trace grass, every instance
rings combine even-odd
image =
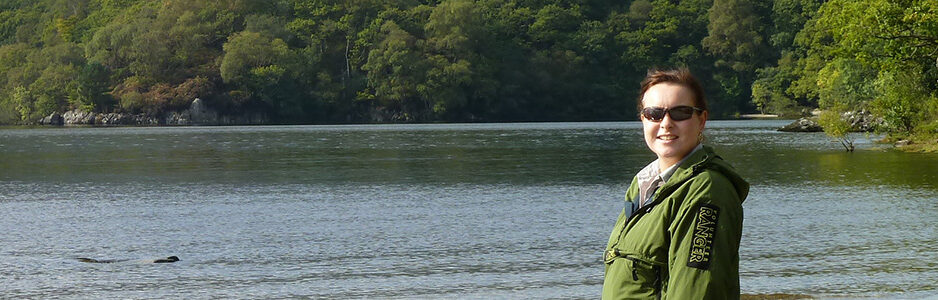
[[[908,144],[895,147],[899,150],[909,152],[932,153],[938,153],[938,133],[918,133],[908,136],[888,136],[878,142],[885,143],[894,144],[902,140],[908,141]]]

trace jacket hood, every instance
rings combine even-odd
[[[744,202],[748,195],[750,185],[740,176],[732,166],[715,153],[712,147],[704,145],[701,149],[695,152],[680,165],[675,175],[682,178],[676,181],[682,181],[694,176],[704,169],[710,169],[721,173],[731,181],[740,198],[740,202]]]

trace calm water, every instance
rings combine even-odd
[[[640,123],[613,123],[236,127],[0,129],[0,298],[380,298],[596,299],[601,291],[602,271],[601,252],[621,206],[626,184],[637,171],[654,158],[641,141]],[[742,291],[751,294],[774,293],[808,294],[822,297],[927,298],[938,293],[938,155],[896,152],[859,136],[857,153],[845,153],[821,134],[775,132],[785,121],[710,121],[707,138],[753,185],[746,209],[740,264]],[[79,262],[74,258],[142,259],[173,255],[182,259],[174,264],[117,263],[93,264]]]

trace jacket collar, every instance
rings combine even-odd
[[[712,147],[704,145],[701,149],[695,151],[681,162],[671,177],[661,188],[662,194],[668,194],[679,186],[705,169],[710,169],[720,172],[732,182],[742,201],[748,196],[749,184],[743,179],[739,175],[733,168],[720,157],[716,155]]]

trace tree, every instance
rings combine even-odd
[[[752,85],[752,101],[760,111],[794,117],[800,115],[799,111],[804,107],[817,107],[817,89],[816,85],[817,77],[806,73],[816,73],[823,65],[814,69],[806,70],[808,62],[805,58],[809,50],[819,51],[824,45],[810,43],[816,35],[814,29],[814,16],[821,4],[821,0],[775,0],[772,6],[770,28],[768,32],[768,43],[772,48],[772,54],[779,57],[774,65],[760,68],[756,70],[756,78]]]
[[[716,58],[714,65],[717,69],[714,73],[714,79],[722,89],[722,93],[727,97],[720,106],[727,106],[738,109],[748,103],[750,98],[751,86],[754,80],[756,70],[769,64],[771,57],[768,46],[764,38],[766,29],[765,8],[756,6],[758,2],[741,0],[715,0],[709,11],[708,35],[701,42],[702,46],[712,55]]]
[[[22,86],[14,87],[10,96],[10,101],[12,105],[20,117],[22,121],[29,121],[33,116],[33,110],[34,112],[33,103],[36,101],[30,93],[29,90]]]
[[[790,84],[790,79],[778,73],[780,68],[765,68],[757,70],[758,79],[751,86],[752,102],[762,114],[771,113],[787,117],[795,117],[800,115],[798,103],[784,92],[786,84]]]
[[[427,73],[425,88],[419,92],[428,97],[432,106],[432,112],[448,119],[457,120],[471,119],[472,116],[459,116],[459,112],[464,111],[473,99],[471,88],[481,66],[474,65],[479,59],[476,43],[481,40],[483,20],[478,7],[474,2],[466,0],[448,0],[435,7],[432,12],[425,27],[427,38],[426,42],[428,47],[425,54],[430,67]]]
[[[817,75],[818,103],[820,108],[824,109],[837,106],[861,108],[873,98],[872,82],[868,79],[877,77],[876,71],[851,59],[843,58],[838,58],[828,62],[825,67],[820,70]]]
[[[76,108],[158,113],[181,109],[197,94],[215,108],[234,115],[260,109],[277,122],[455,121],[620,120],[635,116],[633,101],[644,72],[654,67],[687,66],[700,77],[716,116],[727,116],[757,108],[761,111],[797,115],[801,107],[829,107],[841,101],[867,107],[890,119],[897,131],[913,132],[924,124],[938,124],[931,107],[937,107],[938,73],[936,69],[936,0],[785,0],[763,1],[721,0],[550,1],[478,0],[415,1],[343,0],[146,0],[56,0],[26,1],[0,1],[0,119],[32,120],[43,112]],[[920,86],[913,90],[896,84],[904,79]],[[26,113],[23,117],[12,99],[14,93]],[[916,70],[910,74],[900,74],[902,69]]]
[[[721,67],[727,67],[737,72],[752,72],[765,62],[764,58],[768,49],[762,33],[765,25],[753,1],[737,0],[715,0],[709,12],[708,36],[701,41],[704,48],[717,57],[716,66]]]
[[[775,0],[772,5],[771,20],[772,24],[768,41],[777,51],[781,51],[792,50],[796,45],[794,44],[796,36],[804,27],[807,22],[813,18],[823,1],[821,0]]]
[[[421,51],[417,47],[417,39],[409,33],[403,30],[394,21],[387,21],[382,25],[381,30],[385,37],[369,54],[367,62],[361,68],[366,71],[369,85],[373,90],[373,96],[380,102],[386,106],[396,107],[402,110],[408,115],[414,116],[431,110],[429,99],[429,95],[421,95],[419,91],[425,91],[427,87],[423,84],[427,71],[427,65],[420,55]]]
[[[873,84],[876,90],[876,98],[871,102],[874,112],[883,117],[889,129],[895,133],[904,136],[911,134],[919,125],[937,118],[928,107],[934,107],[938,102],[934,90],[929,91],[924,80],[925,74],[914,66],[907,66],[903,68],[898,68],[891,70],[885,70],[880,73]]]
[[[854,140],[850,135],[851,125],[846,120],[842,119],[843,107],[839,107],[837,108],[832,108],[824,111],[819,115],[818,122],[826,134],[840,142],[847,152],[851,152],[855,149],[854,144]]]
[[[109,73],[105,67],[96,63],[89,63],[84,65],[78,70],[77,79],[69,84],[69,91],[68,100],[70,105],[74,107],[81,108],[87,111],[104,110],[110,110],[115,103],[109,93]]]
[[[826,42],[827,51],[819,53],[834,58],[818,74],[818,79],[830,74],[838,74],[830,70],[867,70],[857,75],[867,88],[859,91],[847,89],[845,94],[867,96],[859,101],[869,103],[872,110],[885,119],[892,133],[899,136],[908,136],[918,127],[938,119],[928,108],[938,106],[938,50],[938,15],[938,5],[932,0],[888,1],[882,0],[849,1],[835,0],[824,4],[819,11],[817,21],[818,31],[826,32],[830,37]],[[817,80],[821,89],[831,86],[824,80]]]
[[[224,44],[224,55],[221,60],[220,75],[223,80],[248,99],[264,105],[273,112],[286,116],[293,114],[302,114],[298,98],[295,83],[296,74],[293,70],[295,55],[284,41],[258,32],[243,31],[230,37],[228,42]]]

